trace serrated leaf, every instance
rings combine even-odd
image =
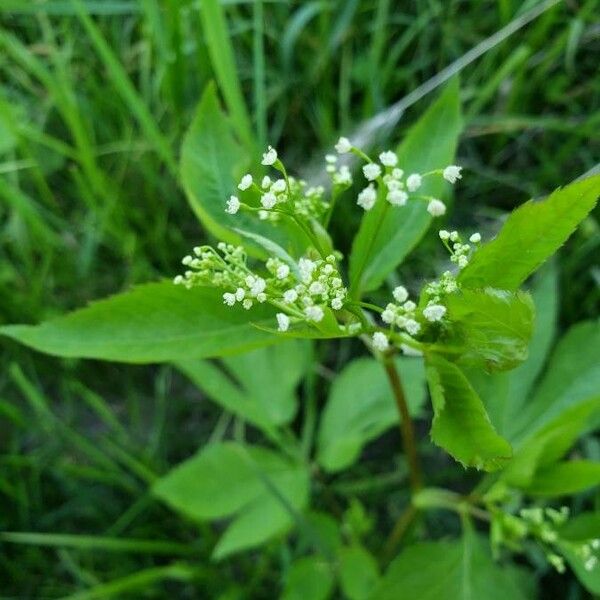
[[[351,362],[334,380],[321,420],[318,441],[318,461],[326,470],[334,472],[346,468],[358,459],[361,450],[366,443],[375,438],[399,421],[398,411],[383,367],[380,362],[370,358],[360,358]],[[418,413],[425,399],[425,377],[422,359],[401,358],[396,360],[396,365],[400,374],[410,411],[414,415]]]
[[[305,468],[270,450],[254,446],[245,446],[231,441],[208,446],[176,467],[154,485],[153,492],[157,497],[188,518],[199,521],[236,516],[215,548],[215,557],[220,558],[237,551],[259,545],[274,535],[283,533],[294,523],[288,507],[299,512],[305,507],[308,499],[309,478]],[[277,494],[273,493],[271,486],[276,490]]]
[[[424,600],[529,600],[534,597],[529,586],[525,584],[521,572],[513,566],[505,566],[493,562],[488,542],[468,529],[461,540],[418,543],[408,547],[391,563],[380,584],[371,596],[369,600],[397,600],[402,597]]]
[[[390,272],[398,266],[424,235],[432,220],[423,202],[413,201],[402,207],[393,207],[381,196],[371,211],[365,214],[353,243],[350,259],[350,271],[351,293],[356,298],[364,292],[378,288]],[[455,79],[429,108],[419,121],[412,127],[397,149],[400,167],[407,173],[417,172],[422,173],[447,166],[452,163],[462,126],[458,83]],[[419,192],[428,195],[440,197],[447,186],[440,177],[430,177],[425,180]]]
[[[531,298],[527,293],[521,291],[514,293],[502,290],[487,288],[483,290],[473,290],[465,289],[447,297],[446,303],[448,311],[447,317],[451,325],[443,339],[446,344],[460,353],[458,359],[459,363],[469,367],[476,366],[491,371],[496,371],[512,369],[526,359],[533,326],[534,308]]]
[[[437,355],[426,355],[426,370],[434,413],[431,431],[432,440],[465,466],[470,466],[490,471],[498,469],[513,455],[509,443],[496,432],[480,399],[458,366]]]
[[[600,194],[600,176],[597,175],[558,189],[542,201],[530,201],[522,205],[511,214],[495,239],[481,247],[474,255],[470,263],[460,274],[459,283],[464,287],[480,288],[489,286],[509,290],[514,290],[547,259],[558,250],[592,209]]]
[[[228,307],[223,304],[221,291],[212,288],[196,287],[188,290],[169,282],[140,285],[125,293],[95,302],[89,306],[35,326],[25,325],[11,325],[0,327],[0,333],[41,352],[63,357],[76,357],[135,363],[169,362],[184,359],[228,355],[277,342],[278,338],[257,328],[253,324],[273,324],[275,311],[268,305],[255,306],[250,312],[238,307]]]

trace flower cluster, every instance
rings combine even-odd
[[[477,232],[471,235],[469,240],[474,246],[462,242],[461,237],[457,231],[450,232],[446,230],[440,230],[439,233],[440,238],[450,253],[451,257],[450,258],[451,262],[456,263],[460,270],[461,269],[465,268],[468,264],[475,247],[481,242],[481,235]]]
[[[189,269],[174,279],[174,283],[190,288],[197,285],[207,285],[223,289],[223,303],[228,306],[239,304],[248,310],[258,303],[268,302],[283,311],[277,314],[278,329],[286,332],[292,320],[299,322],[319,323],[324,317],[326,309],[341,310],[347,297],[347,290],[338,269],[335,255],[330,255],[323,259],[302,258],[296,263],[289,264],[276,257],[269,258],[264,265],[264,272],[258,273],[248,267],[246,254],[243,247],[220,243],[217,251],[210,246],[194,247],[194,255],[187,255],[181,262]]]
[[[405,174],[404,170],[398,167],[398,159],[397,154],[390,150],[380,153],[378,157],[379,162],[375,162],[361,150],[353,146],[347,138],[341,137],[335,146],[338,153],[343,154],[352,152],[367,162],[362,168],[363,174],[368,183],[359,193],[357,199],[357,204],[367,211],[372,209],[380,195],[385,196],[386,201],[393,206],[405,206],[410,199],[427,201],[427,210],[432,216],[436,217],[444,215],[446,211],[446,205],[440,200],[433,197],[416,193],[421,187],[425,178],[432,176],[441,176],[447,181],[452,184],[462,177],[461,173],[462,167],[454,165],[424,173],[415,173]],[[330,163],[335,163],[332,156]],[[336,172],[334,167],[330,172]]]

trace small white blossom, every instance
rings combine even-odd
[[[331,302],[331,308],[335,310],[341,310],[343,306],[343,302],[342,299],[335,297]]]
[[[454,242],[459,240],[459,235],[457,231],[452,231],[450,234],[450,240]]]
[[[242,191],[246,190],[252,185],[253,179],[251,174],[247,174],[242,177],[242,178],[239,184],[238,185],[238,189],[242,190]]]
[[[236,299],[235,294],[227,292],[223,294],[223,301],[225,305],[231,306],[235,305],[236,301]]]
[[[244,309],[249,310],[253,305],[253,303],[251,299],[247,298],[243,300],[242,305]]]
[[[191,264],[194,259],[193,258],[191,255],[186,255],[181,261],[183,265],[188,266]]]
[[[282,264],[277,268],[276,273],[276,277],[279,279],[284,279],[289,276],[290,271],[290,267],[286,264]]]
[[[386,198],[389,203],[394,206],[402,206],[406,205],[408,198],[408,194],[401,190],[396,190],[389,191]]]
[[[324,284],[319,281],[315,281],[310,284],[309,289],[309,293],[313,295],[318,295],[323,294],[326,290]]]
[[[278,331],[282,332],[286,332],[287,331],[289,327],[290,321],[289,317],[287,315],[283,313],[277,313],[276,316],[277,321],[278,325]]]
[[[173,279],[173,283],[176,285],[180,285],[184,283],[184,278],[182,275],[178,275]]]
[[[595,538],[597,539],[591,539],[591,545],[593,549],[600,549],[600,539]]]
[[[398,180],[402,178],[404,174],[404,172],[402,169],[398,168],[394,168],[391,174],[393,178]]]
[[[366,179],[370,181],[374,181],[376,179],[381,175],[381,168],[378,164],[374,163],[368,163],[362,167],[363,173]]]
[[[454,165],[451,165],[446,167],[443,171],[443,178],[452,184],[454,184],[458,179],[462,179],[461,171],[462,167]]]
[[[596,556],[591,556],[591,557],[587,559],[584,565],[585,570],[589,572],[590,571],[594,570],[598,563],[598,560]]]
[[[352,176],[349,167],[346,165],[342,165],[334,176],[332,181],[337,185],[352,185]]]
[[[363,208],[366,211],[370,210],[374,206],[377,196],[376,190],[371,183],[369,186],[363,189],[359,194],[357,200],[357,204]]]
[[[229,214],[236,214],[239,210],[240,206],[240,202],[238,198],[236,196],[232,195],[228,201],[227,200],[225,212]]]
[[[336,155],[331,154],[327,154],[325,157],[325,161],[329,164],[334,164],[337,162],[338,158]]]
[[[277,159],[277,152],[272,146],[268,146],[267,152],[263,153],[263,155],[261,164],[267,166],[273,165]]]
[[[350,152],[352,148],[351,142],[345,137],[340,137],[338,141],[335,146],[336,151],[340,154],[344,154]]]
[[[413,301],[409,300],[403,304],[404,311],[411,312],[415,310],[416,306],[416,305]]]
[[[423,315],[428,321],[433,322],[440,321],[445,315],[447,310],[445,306],[433,304],[426,307],[423,311]]]
[[[446,211],[446,207],[444,203],[437,199],[433,199],[428,203],[427,210],[432,216],[437,217],[444,215]]]
[[[291,304],[295,302],[297,300],[298,296],[296,290],[292,289],[285,291],[283,295],[284,302]]]
[[[266,281],[258,276],[253,282],[250,288],[250,294],[257,297],[259,294],[263,293],[266,288]]]
[[[408,292],[404,286],[397,286],[393,291],[392,293],[395,300],[400,303],[404,303],[408,298]]]
[[[263,194],[261,198],[261,202],[262,206],[266,209],[272,209],[275,205],[277,201],[275,194],[271,192],[266,192],[268,193]]]
[[[398,190],[402,189],[405,185],[400,181],[386,175],[384,181],[386,186],[389,191]]]
[[[374,348],[379,351],[382,352],[386,351],[389,347],[389,341],[386,335],[382,332],[375,332],[372,337],[372,343]]]
[[[261,186],[264,190],[265,189],[269,188],[272,182],[269,176],[264,176],[261,182]]]
[[[235,296],[236,300],[240,302],[245,298],[245,290],[242,288],[240,287],[236,289]]]
[[[316,264],[312,260],[305,258],[300,258],[298,265],[299,270],[301,278],[304,282],[310,281],[312,274],[316,267]]]
[[[446,241],[450,239],[450,232],[446,230],[440,230],[438,234],[441,240]]]
[[[384,323],[388,324],[392,324],[395,320],[396,316],[395,311],[395,306],[392,304],[388,304],[388,305],[381,315],[381,317]]]
[[[278,179],[273,183],[271,187],[271,191],[278,193],[285,191],[286,187],[286,183],[284,179]]]
[[[413,319],[408,319],[405,324],[405,328],[410,335],[415,335],[419,333],[420,329],[421,328],[419,323]]]
[[[392,151],[386,151],[379,154],[379,159],[384,166],[391,167],[395,167],[397,163],[398,159],[396,154]]]
[[[475,233],[470,236],[469,241],[473,243],[477,243],[481,242],[481,234],[479,233]]]
[[[304,312],[308,320],[316,322],[320,322],[324,316],[324,310],[319,306],[310,305],[305,308]]]
[[[406,181],[406,184],[409,191],[412,192],[416,191],[420,187],[422,183],[422,178],[418,173],[414,173],[409,175]]]
[[[463,255],[458,257],[457,263],[460,269],[465,268],[468,264],[468,258],[465,256]]]

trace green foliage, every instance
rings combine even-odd
[[[527,358],[529,341],[532,331],[534,308],[530,296],[522,292],[515,293],[487,288],[483,290],[463,290],[457,294],[449,295],[447,304],[448,317],[452,324],[449,333],[444,339],[452,353],[459,353],[459,363],[469,367],[478,367],[490,371],[507,370],[515,367]]]
[[[304,509],[308,500],[309,475],[303,467],[272,451],[256,446],[246,446],[232,441],[208,446],[193,457],[178,466],[153,486],[154,494],[184,516],[198,521],[234,517],[215,548],[213,554],[215,558],[221,558],[238,551],[256,546],[275,535],[283,533],[291,526],[300,511]]]
[[[273,311],[263,306],[250,317],[247,311],[225,307],[217,290],[206,288],[198,288],[189,291],[177,287],[170,282],[140,285],[129,292],[96,302],[85,308],[36,326],[16,325],[0,327],[0,333],[42,352],[64,357],[80,357],[136,363],[162,362],[229,354],[247,350],[275,342],[273,336],[253,326],[250,319],[257,324],[271,320]]]
[[[546,199],[541,201],[530,201],[521,206],[510,215],[497,237],[478,252],[471,263],[462,272],[459,279],[463,285],[473,288],[480,288],[488,286],[510,290],[515,290],[546,260],[560,248],[594,206],[600,194],[600,176],[596,175],[557,190]]]
[[[327,403],[323,411],[319,432],[318,459],[320,464],[329,471],[335,472],[347,468],[357,460],[364,445],[399,421],[398,412],[382,365],[374,359],[362,358],[349,363],[336,378],[332,385]],[[417,416],[420,412],[425,399],[425,377],[423,365],[421,360],[403,358],[396,360],[396,366],[401,375],[409,409],[413,416]]]
[[[527,600],[531,598],[528,588],[523,584],[516,568],[511,566],[502,567],[493,561],[486,541],[468,528],[460,541],[423,542],[412,545],[405,550],[392,562],[379,585],[369,599],[374,600],[390,600],[398,598],[398,591],[410,598],[443,598],[449,600],[469,600],[473,598],[486,598],[486,600]]]
[[[350,257],[350,272],[351,292],[356,298],[362,293],[378,288],[389,274],[403,261],[425,234],[433,219],[419,202],[394,210],[383,198],[379,198],[374,208],[364,216],[354,240]],[[406,135],[397,150],[399,162],[406,173],[416,172],[421,173],[442,167],[452,162],[462,127],[458,82],[454,80]],[[424,183],[419,192],[437,197],[442,194],[445,184],[441,181],[433,179]]]
[[[305,557],[297,560],[292,564],[288,572],[284,592],[283,590],[282,600],[325,600],[329,598],[334,584],[333,576],[329,565],[321,559],[317,557]]]
[[[511,456],[511,447],[505,439],[498,435],[489,419],[482,402],[459,367],[439,356],[431,354],[426,357],[427,378],[431,395],[434,413],[431,431],[431,439],[464,465],[491,471],[501,468]]]
[[[377,584],[380,578],[379,569],[375,558],[363,547],[355,543],[354,545],[343,548],[340,552],[340,558],[339,573],[341,589],[348,600],[365,600],[371,597],[371,593]]]
[[[596,462],[581,460],[574,460],[554,464],[548,467],[538,470],[526,490],[530,494],[536,496],[562,496],[575,494],[596,486],[600,484],[600,462]]]

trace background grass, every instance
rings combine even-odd
[[[239,135],[256,152],[268,142],[278,147],[294,169],[320,158],[340,133],[348,133],[401,98],[536,3],[517,0],[391,2],[387,0],[224,2],[226,21],[213,0],[47,0],[41,4],[4,0],[0,7],[0,318],[4,322],[36,322],[137,283],[177,273],[180,257],[204,237],[186,202],[177,177],[178,147],[205,84],[215,78]],[[271,598],[289,558],[279,545],[214,567],[207,559],[217,534],[207,526],[198,540],[196,530],[148,497],[147,485],[207,440],[226,436],[232,422],[169,367],[140,367],[43,358],[7,342],[0,356],[0,531],[48,532],[48,538],[0,539],[0,597],[34,598],[61,597],[98,585],[96,597],[176,597]],[[461,85],[467,123],[458,154],[468,173],[452,212],[451,223],[488,230],[500,215],[529,197],[544,194],[595,167],[600,149],[600,79],[597,74],[600,39],[596,0],[559,3],[462,71]],[[600,271],[592,264],[600,243],[597,218],[586,221],[559,256],[561,328],[598,314]],[[394,431],[370,447],[362,464],[332,492],[344,503],[352,496],[376,508],[374,538],[385,530],[402,470],[396,463],[397,439]],[[402,268],[406,278],[420,279],[434,270],[430,254],[437,251],[433,239]],[[382,146],[397,140],[430,101],[429,95],[409,109],[391,133],[383,128],[374,136]],[[341,247],[348,247],[358,214],[342,208],[335,233]],[[565,590],[545,597],[584,598],[575,581],[560,580]],[[166,543],[162,546],[119,547],[126,539]],[[51,532],[84,536],[65,541]],[[353,350],[341,345],[338,361]]]

